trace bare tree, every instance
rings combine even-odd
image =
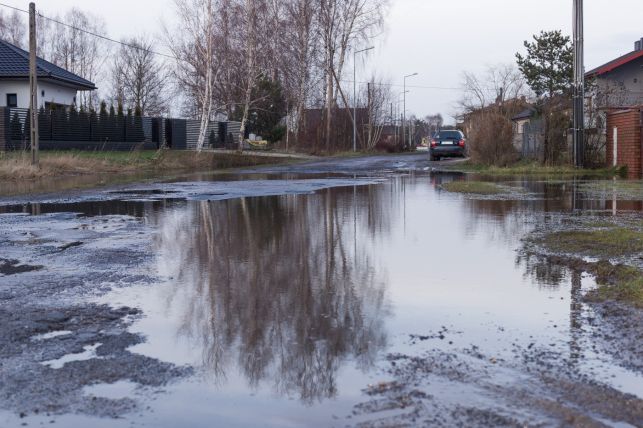
[[[26,22],[19,13],[18,11],[14,10],[9,14],[4,14],[0,9],[0,39],[7,41],[16,46],[23,48],[25,47],[26,33]]]
[[[477,74],[466,71],[462,73],[462,79],[461,86],[463,93],[462,97],[458,103],[460,108],[463,113],[468,113],[485,108],[492,104],[502,105],[507,101],[530,95],[530,93],[524,78],[516,66],[512,64],[498,64],[496,65],[487,66],[484,72]]]
[[[152,42],[144,36],[125,40],[114,60],[112,67],[114,97],[120,105],[127,106],[134,109],[138,109],[141,115],[160,115],[167,112],[167,100],[166,96],[168,75],[164,64],[158,60],[153,52],[154,46]]]
[[[102,39],[88,33],[105,34],[105,23],[101,17],[88,13],[73,7],[63,18],[57,17],[57,21],[63,21],[68,25],[63,25],[53,22],[48,29],[51,42],[43,44],[41,50],[42,56],[57,65],[62,67],[91,81],[96,81],[102,78],[105,62],[109,55],[109,48]],[[96,107],[98,100],[93,91],[80,93],[80,104],[87,107]],[[39,20],[42,26],[45,20]]]
[[[387,0],[320,0],[320,9],[318,15],[319,24],[318,29],[323,47],[323,62],[325,66],[326,142],[326,150],[330,152],[330,140],[332,121],[332,112],[336,105],[337,89],[336,85],[341,79],[348,52],[356,48],[359,43],[371,37],[382,27],[384,11],[387,4]]]
[[[442,115],[438,113],[439,114],[427,115],[424,120],[427,125],[427,132],[428,132],[427,136],[430,136],[441,129],[443,125],[444,121]]]
[[[361,101],[367,108],[367,117],[368,123],[365,141],[367,150],[372,150],[380,139],[385,125],[390,119],[390,111],[389,107],[393,97],[390,84],[382,79],[373,76],[365,87],[360,95]]]

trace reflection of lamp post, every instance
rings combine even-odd
[[[356,117],[356,106],[357,102],[356,95],[356,54],[364,52],[374,49],[373,45],[372,47],[367,48],[354,52],[354,79],[353,84],[354,88],[354,96],[353,101],[354,105],[353,114],[353,151],[356,152],[356,145],[357,147],[356,141],[357,137],[356,122],[357,118]]]
[[[406,110],[406,102],[405,104],[407,90],[406,92],[406,79],[410,77],[413,77],[418,75],[417,71],[416,73],[411,74],[407,75],[404,76],[404,104],[403,109],[404,109],[403,113],[402,126],[402,130],[403,144],[405,141],[406,136],[405,133],[405,124],[406,116],[405,118]]]

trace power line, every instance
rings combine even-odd
[[[48,17],[37,11],[37,15],[42,18],[58,24],[90,35],[101,39],[127,47],[178,61],[182,61],[182,60],[172,55],[146,49],[139,46],[116,40],[106,36],[78,27],[72,25],[50,17]],[[441,90],[460,91],[463,88],[451,87],[432,86],[414,85],[407,85],[406,88],[419,89]],[[359,82],[358,80],[357,84],[367,84],[369,83],[380,86],[399,87],[403,87],[403,85],[387,83]],[[20,8],[3,3],[0,3],[0,6],[17,11],[28,14],[28,11]],[[342,80],[342,82],[349,83],[353,83],[353,80]]]
[[[142,47],[135,45],[116,40],[100,34],[95,33],[85,29],[71,25],[53,18],[48,17],[44,15],[37,11],[37,15],[42,18],[77,31],[79,31],[104,40],[124,46],[141,51],[153,54],[180,61],[177,57],[167,54],[146,49]],[[17,11],[28,14],[29,12],[25,10],[9,5],[0,2],[0,6],[8,8]]]
[[[463,88],[449,87],[432,86],[414,85],[406,85],[406,88],[426,89],[441,90],[456,90],[460,91]],[[368,82],[358,81],[355,83],[362,84],[373,84],[379,86],[399,87],[403,87],[403,85],[398,84],[386,83]],[[342,78],[341,82],[348,83],[353,83],[353,80],[343,80]]]

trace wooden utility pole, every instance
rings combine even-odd
[[[584,33],[583,0],[574,0],[574,24],[573,28],[574,36],[574,76],[573,99],[573,132],[574,162],[576,167],[584,167],[584,133],[585,129],[584,118],[584,98],[585,90],[584,67]]]
[[[32,160],[32,165],[39,166],[39,140],[38,117],[38,99],[37,94],[38,90],[37,83],[36,44],[36,20],[35,3],[31,2],[29,5],[29,33],[30,75],[30,137]]]

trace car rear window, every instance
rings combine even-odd
[[[448,139],[459,140],[463,137],[459,131],[440,131],[438,135],[437,139]]]

